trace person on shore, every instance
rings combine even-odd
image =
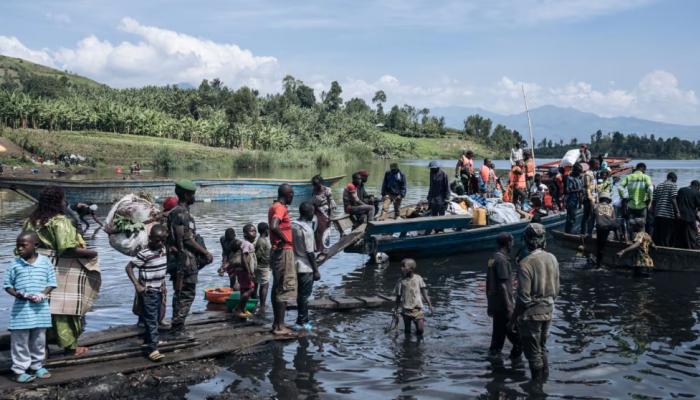
[[[406,175],[399,170],[398,163],[391,163],[389,171],[386,171],[383,181],[381,193],[382,195],[383,202],[381,218],[384,219],[388,218],[389,208],[393,203],[394,209],[394,219],[398,219],[400,216],[400,212],[402,200],[406,196],[407,188]]]
[[[357,173],[360,177],[359,184],[357,187],[359,197],[362,202],[366,204],[373,205],[374,209],[373,217],[378,213],[380,200],[376,199],[374,195],[368,193],[366,189],[366,184],[368,181],[369,173],[366,169],[362,169],[357,171]]]
[[[88,232],[90,225],[86,218],[87,217],[91,217],[95,223],[101,227],[105,226],[99,220],[96,216],[95,212],[98,210],[97,204],[91,203],[85,203],[79,202],[70,206],[71,210],[75,212],[79,219],[79,224],[81,229],[83,222],[85,225],[85,229],[84,227],[83,232]]]
[[[700,210],[700,181],[694,179],[689,187],[682,188],[678,191],[677,200],[680,215],[679,226],[676,231],[676,247],[688,249],[700,249],[700,243],[698,239],[698,232],[697,225],[700,221],[698,214]]]
[[[362,179],[358,172],[352,175],[352,182],[347,184],[344,190],[343,195],[344,211],[356,220],[356,222],[360,224],[366,222],[371,222],[374,218],[375,210],[374,206],[363,202],[359,195],[359,188],[362,184],[361,179]]]
[[[440,169],[437,161],[431,161],[429,164],[430,174],[429,189],[427,198],[432,216],[444,216],[446,212],[447,202],[449,201],[450,197],[449,181],[446,173]]]
[[[615,208],[612,204],[612,196],[607,192],[603,192],[599,194],[599,202],[595,207],[593,212],[595,220],[596,230],[596,261],[598,269],[602,267],[603,252],[611,232],[617,232],[618,225]]]
[[[246,309],[248,300],[255,294],[255,271],[257,267],[257,261],[254,244],[256,233],[255,226],[251,224],[246,224],[243,228],[243,234],[244,238],[241,243],[239,257],[234,258],[229,268],[234,271],[239,286],[240,294],[240,299],[238,305],[233,311],[236,316],[243,319],[252,318],[252,313]]]
[[[303,329],[309,331],[313,328],[309,320],[309,310],[308,306],[310,297],[313,289],[313,282],[320,280],[320,274],[318,268],[314,249],[313,226],[313,204],[304,201],[299,207],[299,219],[292,222],[292,229],[294,253],[294,261],[296,269],[298,286],[297,301],[297,308],[298,314],[294,328],[295,332]]]
[[[517,161],[515,166],[511,168],[509,179],[509,184],[512,195],[512,202],[516,207],[519,206],[522,210],[527,196],[527,184],[524,171],[523,160]]]
[[[521,343],[530,368],[532,381],[539,385],[548,378],[549,373],[546,343],[552,318],[554,303],[559,293],[560,286],[558,261],[554,255],[546,251],[546,232],[543,225],[531,222],[525,230],[524,239],[530,254],[520,261],[520,268],[518,274],[518,290],[515,309],[512,321],[517,322]]]
[[[656,187],[653,194],[653,198],[651,208],[654,215],[654,220],[653,239],[656,245],[669,247],[673,245],[673,237],[676,225],[676,220],[680,218],[680,214],[677,201],[678,190],[677,183],[677,175],[673,172],[667,173],[667,179]]]
[[[472,194],[477,192],[477,178],[475,174],[474,159],[474,155],[473,151],[464,149],[457,163],[455,169],[455,178],[460,179],[461,182],[467,194]]]
[[[159,334],[159,326],[162,296],[161,289],[164,283],[167,269],[167,252],[164,244],[167,237],[167,229],[162,225],[156,224],[151,229],[147,248],[140,251],[126,266],[126,272],[134,287],[140,299],[141,309],[141,317],[145,326],[144,341],[146,357],[153,362],[161,361],[164,357],[158,350]],[[138,279],[134,273],[134,268],[138,269]]]
[[[271,259],[271,268],[273,276],[272,299],[274,316],[272,327],[272,333],[276,335],[285,335],[294,332],[284,324],[285,318],[287,301],[297,300],[297,279],[294,261],[292,225],[288,210],[288,206],[293,202],[294,192],[291,186],[287,184],[281,184],[278,189],[278,198],[268,210],[268,221],[270,228],[270,239],[272,248]]]
[[[14,374],[14,380],[19,383],[27,383],[32,381],[36,378],[48,378],[52,376],[43,365],[46,355],[46,329],[52,326],[48,297],[52,290],[57,287],[55,272],[50,260],[46,257],[37,253],[39,239],[36,233],[24,231],[17,236],[16,243],[16,251],[17,257],[6,267],[4,281],[4,288],[7,293],[15,298],[10,315],[11,355],[12,363],[11,370]]]
[[[84,239],[64,213],[66,206],[64,190],[57,186],[47,186],[39,195],[37,206],[24,223],[23,230],[36,232],[39,239],[38,253],[48,256],[54,266],[58,285],[53,291],[53,296],[50,305],[52,320],[52,327],[47,333],[47,339],[51,342],[55,341],[68,354],[80,356],[88,352],[88,347],[78,346],[78,338],[83,330],[82,318],[86,313],[97,295],[101,280],[98,266],[96,262],[97,252],[86,248]],[[77,262],[77,259],[90,259],[88,263]]]
[[[515,166],[516,165],[518,161],[522,161],[524,159],[523,152],[520,142],[516,142],[514,146],[515,147],[511,149],[510,159],[511,167]]]
[[[415,260],[408,258],[401,260],[401,266],[402,278],[398,281],[394,291],[396,298],[396,309],[401,311],[400,312],[403,317],[405,334],[408,338],[411,332],[411,324],[415,325],[416,331],[416,335],[421,339],[424,333],[425,319],[423,310],[424,302],[428,305],[431,315],[434,311],[428,294],[427,287],[422,277],[415,272],[417,265]]]
[[[583,183],[580,175],[582,170],[581,165],[577,163],[573,166],[571,173],[566,178],[565,192],[566,194],[566,210],[567,214],[565,226],[565,233],[572,233],[574,225],[576,221],[576,214],[581,202],[581,199],[583,195]],[[582,234],[586,234],[583,231]]]
[[[583,191],[583,214],[580,231],[582,235],[592,236],[595,223],[595,217],[593,210],[598,199],[597,184],[595,173],[598,167],[598,161],[594,159],[590,161],[589,169],[582,175]]]
[[[176,184],[175,192],[178,198],[178,205],[168,214],[168,237],[167,241],[168,253],[168,272],[173,283],[173,290],[172,317],[170,334],[174,338],[186,337],[185,322],[195,296],[199,270],[212,262],[213,258],[204,245],[202,238],[197,234],[195,221],[190,212],[189,208],[195,201],[196,185],[188,180],[178,180]]]
[[[522,351],[517,333],[507,327],[512,318],[515,306],[512,280],[512,265],[510,254],[513,248],[514,239],[510,233],[500,233],[496,241],[499,249],[488,262],[486,286],[487,302],[487,313],[493,319],[491,343],[489,349],[489,356],[500,357],[506,338],[512,343],[510,358],[515,359],[520,358]]]
[[[271,246],[269,238],[269,226],[267,222],[262,222],[257,225],[258,237],[255,243],[255,252],[257,263],[257,267],[255,271],[256,287],[258,288],[257,297],[259,301],[258,304],[258,311],[260,314],[264,314],[266,309],[266,304],[271,273],[270,268]]]
[[[336,204],[333,198],[331,189],[323,185],[323,178],[319,175],[312,177],[312,201],[315,208],[315,213],[317,224],[315,234],[316,249],[320,252],[325,252],[328,246],[330,238],[328,232],[333,214]]]
[[[652,200],[653,190],[653,185],[650,177],[646,173],[646,165],[643,163],[638,163],[635,168],[634,172],[623,177],[619,184],[618,189],[621,200],[622,213],[625,217],[628,226],[631,219],[647,219],[647,211]]]
[[[234,228],[227,228],[224,233],[220,238],[220,243],[222,250],[222,258],[221,265],[218,271],[217,271],[220,276],[229,271],[230,259],[232,257],[241,250],[241,242],[237,240]],[[230,282],[230,288],[237,290],[235,271],[234,273],[232,268],[229,274]]]
[[[626,248],[617,253],[617,257],[622,258],[627,252],[634,252],[632,266],[635,267],[635,272],[645,274],[649,272],[654,266],[654,262],[650,255],[650,249],[655,249],[656,247],[652,238],[645,230],[646,221],[640,218],[636,218],[631,221],[631,227],[633,234],[632,244]]]

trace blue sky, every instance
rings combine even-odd
[[[230,86],[251,85],[265,92],[276,91],[284,74],[291,74],[317,89],[317,96],[333,79],[342,83],[345,99],[355,96],[369,99],[377,89],[386,90],[390,103],[408,103],[429,107],[455,105],[485,108],[495,112],[514,113],[522,111],[519,89],[525,85],[531,105],[569,106],[607,116],[633,116],[673,123],[700,124],[700,52],[699,1],[685,0],[551,0],[431,1],[417,0],[363,1],[145,1],[23,1],[5,0],[0,7],[0,52],[76,72],[117,87],[186,82],[197,84],[201,79],[219,77]]]

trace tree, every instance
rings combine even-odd
[[[357,98],[353,98],[345,104],[345,111],[349,113],[359,113],[368,112],[372,110],[366,103],[363,99]]]
[[[340,85],[336,80],[331,83],[331,87],[329,91],[323,95],[323,102],[326,110],[331,112],[339,110],[343,103],[343,101],[341,97],[342,89]]]
[[[476,137],[483,138],[488,138],[491,132],[492,122],[489,118],[485,118],[478,114],[470,115],[464,122],[464,132],[466,136]]]
[[[376,104],[376,115],[378,123],[383,123],[385,118],[383,109],[383,105],[387,100],[387,96],[383,90],[377,91],[372,99],[372,103]]]
[[[300,106],[306,108],[312,108],[316,103],[316,99],[314,94],[314,90],[312,88],[301,83],[296,89],[296,96],[298,99]]]

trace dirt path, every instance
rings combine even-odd
[[[24,152],[23,149],[12,142],[8,139],[0,136],[0,157],[21,157]]]

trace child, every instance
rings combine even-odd
[[[600,268],[602,264],[603,251],[611,232],[617,232],[617,225],[615,209],[612,203],[610,192],[601,192],[599,195],[599,201],[594,210],[596,229],[596,263],[598,268]]]
[[[632,267],[635,267],[637,273],[649,273],[654,266],[654,262],[649,253],[651,248],[656,248],[651,237],[645,230],[646,221],[640,218],[632,219],[633,239],[633,244],[617,253],[618,258],[622,258],[626,252],[635,251]]]
[[[255,270],[255,281],[256,285],[259,289],[257,296],[259,300],[259,307],[258,312],[264,314],[266,306],[265,305],[268,293],[271,273],[270,266],[270,258],[271,246],[269,238],[269,225],[264,222],[260,222],[257,227],[259,237],[255,243],[255,252],[257,264],[257,268]]]
[[[165,356],[158,351],[158,344],[159,338],[158,329],[160,318],[162,295],[161,289],[164,283],[167,266],[167,256],[164,244],[167,237],[167,229],[162,225],[156,224],[151,229],[147,248],[140,251],[132,261],[127,264],[126,273],[132,282],[139,297],[141,308],[141,317],[145,326],[144,344],[147,358],[153,362],[161,361]],[[134,268],[138,268],[138,279],[134,274]]]
[[[228,255],[224,254],[225,259],[224,264],[219,270],[220,276],[227,272],[230,279],[231,287],[237,286],[240,293],[240,300],[237,306],[233,311],[236,316],[245,319],[252,317],[252,314],[245,309],[247,302],[251,297],[254,292],[255,287],[253,275],[254,273],[254,246],[248,241],[233,240]],[[233,238],[236,237],[234,232]],[[247,227],[252,225],[248,224]]]
[[[293,328],[296,332],[302,329],[311,330],[312,326],[309,320],[308,300],[312,293],[314,281],[320,280],[320,275],[316,261],[314,232],[313,221],[315,209],[312,203],[308,202],[303,202],[299,208],[300,218],[292,223],[292,233],[294,252],[294,261],[297,272],[298,293],[297,294],[297,307],[298,315],[295,326]]]
[[[236,237],[235,230],[232,228],[227,228],[224,235],[220,237],[220,242],[222,250],[222,262],[218,272],[220,276],[223,276],[225,271],[228,271],[229,267],[230,257],[234,256],[240,249],[241,243]],[[230,287],[235,290],[238,290],[235,273],[232,270],[229,274],[230,282]]]
[[[57,286],[54,268],[51,262],[47,257],[37,254],[36,250],[39,240],[35,232],[23,232],[16,238],[16,250],[18,257],[8,267],[5,274],[4,287],[7,293],[16,298],[13,305],[10,318],[12,371],[15,375],[15,380],[20,383],[27,383],[32,381],[36,378],[48,378],[52,375],[42,366],[46,355],[46,328],[51,328],[52,324],[48,298],[49,293]]]
[[[405,334],[410,335],[412,322],[415,324],[417,337],[422,337],[424,329],[423,299],[427,304],[432,315],[433,310],[432,305],[427,292],[427,288],[421,276],[415,273],[416,263],[413,259],[407,258],[402,260],[401,265],[401,269],[403,276],[397,284],[395,289],[397,308],[401,307],[401,311],[404,321]]]

